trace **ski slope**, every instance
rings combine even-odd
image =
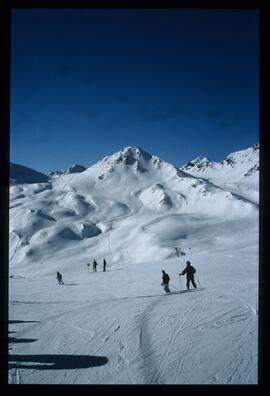
[[[121,150],[80,173],[59,175],[44,183],[13,183],[10,188],[10,274],[9,297],[9,383],[35,384],[257,384],[258,334],[258,205],[254,200],[225,188],[226,184],[225,176],[221,176],[219,187],[206,178],[191,175],[136,147]],[[184,268],[188,259],[196,269],[198,289],[186,292],[185,278],[178,275]],[[161,269],[170,274],[172,294],[165,294],[161,285]],[[86,264],[95,258],[99,264],[97,273],[89,272]],[[56,271],[62,272],[65,285],[57,285]],[[105,256],[108,264],[107,271],[102,272],[102,261]],[[180,248],[180,257],[176,257],[175,246]]]

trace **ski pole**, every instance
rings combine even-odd
[[[198,282],[198,283],[201,288],[201,285],[197,276],[196,275],[195,273],[195,277]]]
[[[181,275],[179,275],[180,286],[180,290],[182,290],[181,277]]]

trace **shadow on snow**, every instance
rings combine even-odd
[[[104,365],[108,363],[108,358],[104,356],[73,355],[51,355],[9,355],[9,369],[14,368],[34,369],[38,370],[77,369],[85,369],[91,367],[95,367]]]
[[[33,339],[23,338],[19,339],[14,337],[8,337],[8,343],[28,343],[32,342],[37,341],[37,339]]]
[[[205,289],[203,288],[198,288],[196,289],[186,290],[172,291],[168,293],[158,294],[148,295],[132,296],[115,298],[111,298],[100,300],[93,300],[98,302],[101,301],[106,301],[125,300],[131,299],[146,298],[157,297],[173,295],[177,294],[181,294],[197,292]]]
[[[9,320],[9,324],[25,323],[36,323],[41,321],[31,321],[17,320]]]

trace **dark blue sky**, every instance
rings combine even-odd
[[[180,165],[200,155],[204,155],[215,161],[221,161],[227,153],[250,146],[259,140],[259,16],[257,10],[186,10],[62,9],[16,9],[12,15],[11,123],[11,161],[28,166],[43,172],[56,169],[63,169],[76,162],[88,167],[103,157],[129,145],[136,145],[176,165]]]

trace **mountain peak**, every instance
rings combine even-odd
[[[132,165],[136,163],[143,161],[141,160],[147,161],[152,160],[153,156],[145,151],[141,148],[136,146],[127,146],[125,147],[119,151],[111,155],[105,157],[102,161],[104,163],[108,165],[113,165],[122,163],[126,165]]]
[[[84,166],[76,164],[73,164],[72,166],[68,168],[63,171],[64,174],[76,173],[80,173],[86,170],[86,168]]]
[[[59,170],[54,171],[50,171],[48,174],[48,176],[60,176],[75,173],[80,173],[86,170],[86,168],[84,166],[76,164],[73,164],[71,167],[67,168],[63,171],[57,171]]]
[[[199,170],[206,167],[210,164],[210,160],[206,157],[200,156],[185,164],[181,169],[185,170],[189,170],[194,169]]]
[[[152,155],[148,153],[141,148],[137,146],[126,146],[120,151],[116,153],[115,154],[117,158],[118,162],[124,162],[125,164],[130,165],[143,158],[145,160],[150,160],[152,157]]]
[[[98,179],[103,179],[106,174],[114,171],[118,172],[122,172],[124,170],[130,174],[135,174],[139,175],[148,172],[156,172],[163,168],[163,172],[165,172],[169,175],[171,172],[176,173],[180,171],[177,168],[158,157],[147,152],[140,147],[136,146],[126,146],[119,151],[111,155],[105,157],[94,165],[89,168],[92,172],[97,173]]]

